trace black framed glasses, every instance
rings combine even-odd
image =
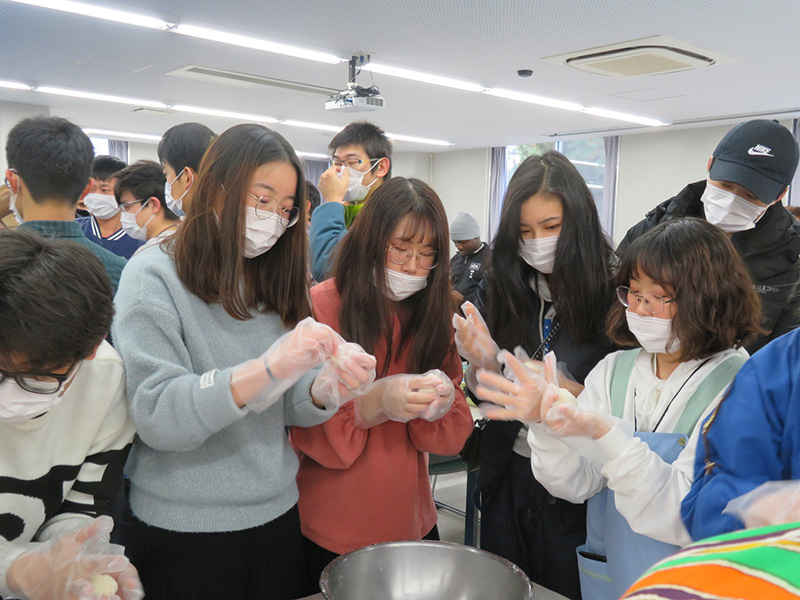
[[[438,254],[435,250],[421,253],[415,253],[412,249],[397,246],[389,242],[387,249],[389,260],[396,265],[403,265],[407,263],[415,256],[419,267],[426,270],[431,270],[437,266],[438,262]]]
[[[7,177],[4,178],[4,183],[6,187],[10,190],[11,190],[11,185]],[[9,168],[8,170],[12,172],[16,175],[19,176],[18,172],[13,168]]]
[[[255,208],[256,216],[261,219],[273,218],[277,218],[284,228],[289,228],[296,224],[299,218],[299,208],[295,206],[288,208],[281,206],[277,199],[268,195],[258,196],[248,192],[251,197],[255,199],[256,203]]]
[[[38,372],[19,372],[13,373],[0,369],[0,383],[2,383],[7,379],[11,379],[15,381],[19,387],[26,391],[37,394],[54,394],[60,391],[65,382],[72,376],[81,361],[76,361],[68,370],[65,374]]]
[[[616,288],[618,300],[627,308],[634,308],[638,303],[643,303],[645,310],[652,315],[659,314],[665,309],[666,305],[676,301],[673,299],[669,299],[651,292],[639,293],[632,291],[628,286],[620,286]]]
[[[331,158],[330,162],[332,166],[339,167],[345,166],[357,169],[364,164],[368,162],[373,163],[377,162],[382,159],[367,159],[366,161],[362,159],[354,158],[343,160]]]

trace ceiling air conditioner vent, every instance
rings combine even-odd
[[[711,53],[680,41],[663,36],[655,37],[621,43],[610,46],[544,58],[549,62],[554,62],[592,73],[617,77],[630,77],[670,73],[710,66],[715,64],[733,62],[732,59]]]
[[[280,88],[286,90],[319,94],[327,97],[339,90],[305,83],[229,71],[193,65],[189,65],[166,73],[168,75],[208,81],[220,84],[242,87],[265,87]]]

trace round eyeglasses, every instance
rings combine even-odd
[[[15,381],[19,387],[26,391],[37,394],[53,394],[58,392],[66,381],[71,377],[80,361],[78,361],[71,366],[65,374],[34,372],[19,372],[13,373],[0,369],[0,385],[7,379],[11,379]]]
[[[393,264],[399,265],[403,265],[407,263],[415,256],[419,267],[426,270],[430,270],[436,267],[438,263],[438,254],[435,250],[421,253],[415,253],[412,249],[399,246],[389,243],[387,248],[389,259]]]
[[[277,199],[267,195],[259,196],[249,193],[250,196],[256,200],[255,210],[256,216],[261,219],[274,218],[278,218],[284,228],[289,228],[296,224],[299,218],[299,208],[295,206],[288,208],[281,206]]]
[[[618,300],[627,308],[634,308],[638,303],[642,303],[646,311],[653,315],[662,313],[667,305],[676,301],[673,299],[669,299],[651,292],[639,293],[632,291],[628,286],[620,286],[616,288]]]

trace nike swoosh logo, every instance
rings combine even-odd
[[[770,154],[770,150],[760,150],[755,148],[751,148],[747,151],[749,155],[774,157],[774,155]]]

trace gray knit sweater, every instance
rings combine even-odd
[[[318,370],[311,370],[286,392],[283,399],[259,415],[235,406],[229,384],[233,366],[259,356],[287,330],[276,313],[256,314],[250,320],[238,321],[229,316],[219,303],[206,303],[188,291],[178,278],[173,258],[156,245],[131,259],[124,270],[115,300],[116,314],[113,326],[114,342],[125,363],[130,412],[138,433],[125,470],[131,481],[131,503],[134,514],[145,523],[169,530],[187,532],[215,532],[241,530],[265,524],[289,510],[299,500],[295,480],[298,462],[285,433],[285,426],[314,426],[327,420],[334,412],[315,408],[310,399],[310,387]]]

